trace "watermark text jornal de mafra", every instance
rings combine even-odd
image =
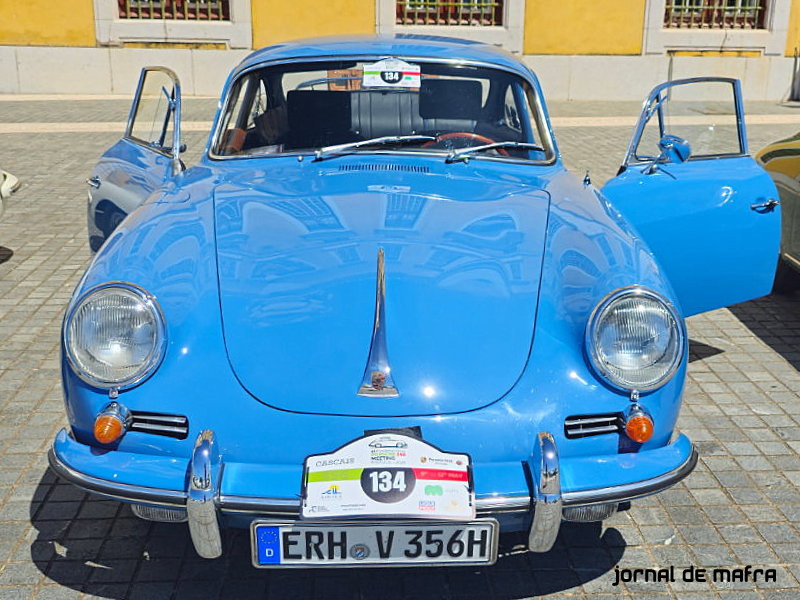
[[[728,567],[706,568],[691,566],[683,568],[678,568],[671,566],[658,569],[652,568],[621,568],[617,565],[614,569],[615,580],[611,586],[617,586],[621,583],[634,583],[649,582],[654,583],[695,582],[712,582],[716,583],[739,582],[775,582],[777,578],[777,570],[773,568],[755,568],[750,565],[740,567]]]

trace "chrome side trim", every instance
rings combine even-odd
[[[203,558],[216,558],[222,555],[222,543],[216,507],[219,485],[221,480],[222,460],[213,431],[206,429],[198,435],[189,466],[189,489],[186,507],[191,538],[196,551]]]
[[[796,269],[800,269],[800,260],[799,260],[793,256],[787,253],[781,253],[781,257],[786,260],[792,263],[792,266]]]
[[[629,484],[569,492],[563,494],[563,506],[571,506],[630,501],[660,492],[678,483],[693,471],[698,461],[698,454],[695,448],[692,448],[692,453],[684,463],[675,469],[657,477]]]
[[[377,257],[376,298],[373,330],[370,349],[364,374],[357,395],[361,396],[383,398],[391,398],[399,396],[399,392],[394,384],[389,363],[386,338],[385,301],[386,292],[385,279],[385,265],[384,250],[379,247]]]
[[[533,552],[547,552],[552,548],[558,535],[562,518],[562,501],[560,481],[560,468],[556,443],[551,433],[547,432],[539,432],[531,461],[533,469],[534,514],[528,537],[528,549]]]

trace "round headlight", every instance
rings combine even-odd
[[[672,305],[654,292],[640,288],[628,288],[612,293],[600,302],[590,317],[587,330],[587,344],[588,354],[595,370],[613,385],[626,390],[649,391],[665,384],[677,371],[684,353],[685,337],[681,319]]]
[[[135,385],[152,373],[161,361],[165,347],[165,331],[163,317],[155,299],[145,291],[130,284],[116,282],[99,286],[89,291],[70,308],[64,323],[64,340],[67,359],[78,376],[89,384],[106,388],[123,388]]]

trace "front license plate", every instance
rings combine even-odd
[[[389,566],[454,565],[493,564],[497,558],[498,524],[493,518],[467,522],[403,522],[365,523],[353,522],[332,524],[328,523],[295,522],[291,523],[252,522],[251,533],[253,565],[260,568],[282,567]]]

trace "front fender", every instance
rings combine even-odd
[[[527,369],[517,386],[515,397],[527,393],[530,402],[536,405],[538,428],[553,432],[562,456],[616,453],[620,450],[618,436],[607,435],[566,440],[563,419],[567,416],[622,412],[631,404],[629,395],[612,387],[590,367],[585,351],[585,331],[591,311],[606,295],[620,288],[635,285],[646,287],[674,302],[674,293],[652,253],[627,224],[592,188],[585,187],[567,173],[554,178],[548,190],[552,198],[546,242],[535,338]],[[660,447],[668,443],[677,420],[684,383],[688,351],[685,350],[681,366],[673,378],[660,389],[642,394],[640,401],[652,414],[655,424],[654,437],[644,445],[644,449]]]

